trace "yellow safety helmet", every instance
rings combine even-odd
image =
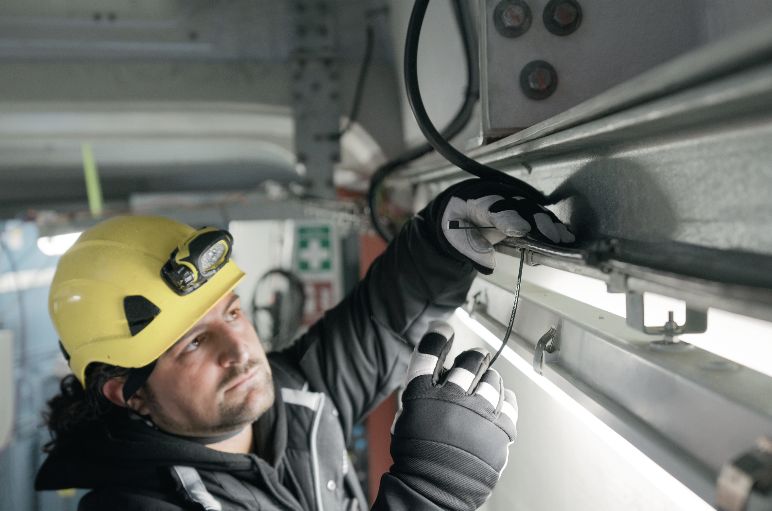
[[[124,216],[107,220],[84,232],[77,241],[60,259],[50,290],[49,311],[72,371],[84,387],[86,367],[94,361],[127,368],[150,368],[145,376],[149,375],[153,363],[241,280],[244,274],[230,258],[233,240],[229,233],[209,227],[199,230],[167,218],[144,216]]]

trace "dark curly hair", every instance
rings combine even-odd
[[[66,376],[60,381],[60,393],[55,396],[48,401],[48,409],[43,412],[43,419],[51,434],[51,440],[43,446],[44,452],[50,452],[55,449],[58,441],[84,424],[97,421],[117,407],[103,395],[102,388],[107,381],[113,378],[126,377],[130,369],[101,363],[91,363],[86,370],[86,385],[85,390],[73,373]]]

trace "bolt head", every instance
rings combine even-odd
[[[524,94],[531,99],[540,100],[545,99],[553,94],[557,87],[558,83],[558,78],[556,70],[552,65],[545,61],[532,61],[523,68],[520,74],[520,82],[521,88]]]
[[[555,35],[561,36],[565,36],[570,34],[577,30],[581,23],[582,19],[582,10],[580,5],[577,0],[552,0],[545,6],[543,14],[543,21],[548,31]]]
[[[525,1],[521,0],[501,0],[494,9],[493,17],[494,25],[496,29],[502,36],[510,38],[518,37],[523,34],[531,27],[532,17],[531,9]]]
[[[553,78],[549,70],[545,68],[540,67],[532,70],[528,75],[528,84],[530,89],[536,91],[546,91],[552,84]]]
[[[522,5],[517,4],[513,4],[505,7],[501,14],[502,24],[508,28],[521,28],[526,23],[527,15],[525,10]]]

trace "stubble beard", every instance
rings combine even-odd
[[[244,389],[245,397],[237,402],[229,402],[223,392],[234,380],[258,366],[259,362],[251,360],[243,366],[232,368],[218,387],[218,393],[222,398],[218,405],[218,411],[216,421],[209,423],[182,423],[170,417],[163,408],[154,392],[148,386],[144,386],[145,400],[153,422],[162,429],[176,432],[183,435],[196,436],[212,436],[231,432],[240,429],[254,422],[273,405],[275,397],[274,387],[268,368],[262,368],[256,377],[257,381],[244,383],[252,388]]]

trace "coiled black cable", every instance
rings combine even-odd
[[[453,0],[451,4],[461,37],[466,67],[466,88],[463,101],[453,118],[443,130],[441,136],[445,139],[452,139],[462,131],[471,118],[475,104],[479,97],[479,74],[475,59],[476,50],[473,44],[476,38],[472,24],[467,0]],[[374,229],[385,241],[389,241],[392,236],[381,223],[376,207],[377,195],[384,180],[390,175],[403,166],[431,152],[434,148],[430,143],[426,142],[409,150],[378,168],[373,174],[368,191],[368,202],[371,220]],[[407,55],[409,49],[406,45],[405,54]]]
[[[547,199],[543,194],[532,186],[501,171],[480,163],[468,157],[450,145],[446,139],[436,129],[427,114],[421,96],[418,82],[417,69],[417,57],[420,32],[428,5],[429,0],[416,0],[408,26],[406,41],[404,64],[404,69],[407,97],[419,127],[424,135],[435,150],[441,154],[450,162],[463,170],[483,179],[508,184],[516,188],[518,193],[541,204],[547,204]]]

